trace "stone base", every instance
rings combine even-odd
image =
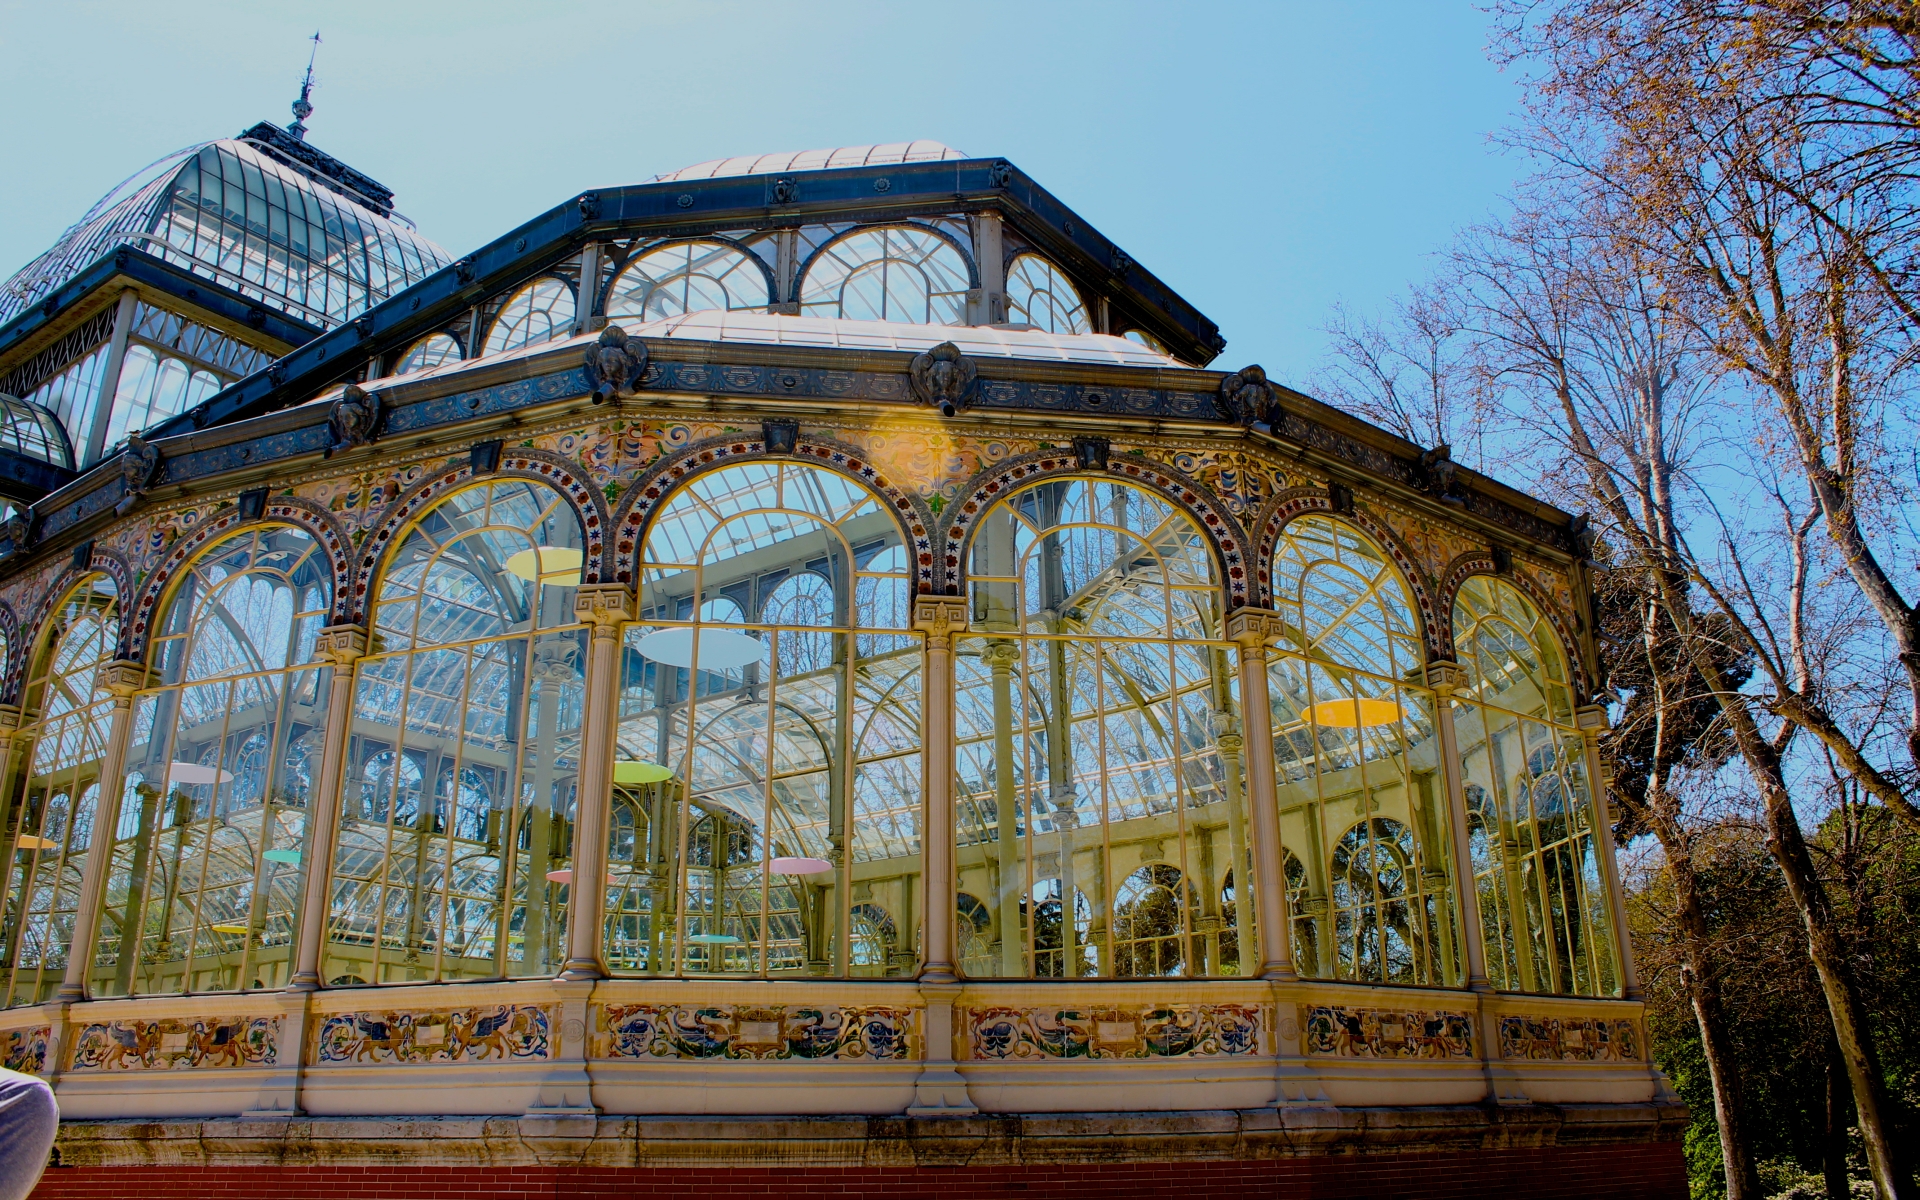
[[[1660,1105],[1530,1106],[1523,1108],[1327,1108],[1198,1112],[949,1117],[721,1118],[605,1116],[530,1135],[522,1118],[296,1118],[267,1121],[70,1122],[62,1127],[54,1163],[33,1195],[36,1200],[176,1200],[217,1195],[226,1200],[364,1200],[458,1195],[467,1200],[651,1195],[971,1197],[1203,1196],[1321,1197],[1674,1197],[1687,1195],[1680,1144],[1686,1110]]]

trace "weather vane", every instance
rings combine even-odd
[[[314,110],[310,102],[310,94],[313,84],[313,67],[318,47],[321,42],[321,35],[317,30],[309,40],[313,43],[313,47],[303,81],[299,97],[290,107],[297,120],[288,127],[288,133],[297,140],[303,140],[308,129],[304,123]]]

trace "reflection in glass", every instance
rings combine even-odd
[[[171,992],[214,992],[285,986],[306,870],[313,857],[307,838],[310,791],[325,733],[326,691],[332,670],[311,664],[316,637],[332,602],[330,564],[310,535],[295,527],[263,525],[221,541],[184,572],[163,616],[151,655],[159,686],[135,697],[126,797],[121,807],[89,990],[98,997]]]
[[[1604,996],[1619,992],[1601,863],[1594,844],[1595,820],[1582,736],[1575,727],[1567,670],[1557,637],[1533,604],[1508,582],[1478,575],[1463,583],[1454,606],[1455,644],[1468,683],[1456,706],[1456,724],[1466,790],[1470,849],[1491,981],[1504,990]]]
[[[1039,483],[1001,501],[982,518],[972,542],[972,635],[960,642],[956,658],[957,858],[961,889],[987,900],[977,936],[988,944],[962,961],[969,974],[1010,977],[1239,975],[1244,943],[1227,883],[1248,860],[1231,646],[1220,640],[1220,589],[1209,545],[1192,520],[1156,497],[1120,483],[1074,479]]]
[[[489,355],[533,345],[569,336],[575,315],[575,299],[571,285],[564,280],[548,277],[537,280],[509,298],[495,316],[486,341],[484,353]]]
[[[1031,325],[1051,333],[1084,334],[1091,330],[1084,305],[1075,287],[1054,264],[1036,255],[1020,254],[1008,267],[1006,281],[1007,318],[1010,323]]]
[[[564,958],[583,694],[584,633],[573,621],[574,579],[535,581],[507,569],[508,559],[527,550],[581,550],[579,518],[558,493],[540,483],[506,479],[453,493],[426,513],[387,559],[376,593],[372,621],[381,652],[360,662],[342,790],[324,976],[332,984],[552,975]]]
[[[966,300],[971,276],[965,258],[951,243],[929,229],[913,226],[891,226],[856,230],[828,244],[813,259],[801,284],[802,315],[936,325],[965,325]]]
[[[22,776],[10,789],[20,800],[4,837],[10,851],[4,928],[0,928],[0,960],[6,1007],[49,1000],[59,987],[66,967],[87,849],[91,842],[102,766],[112,719],[112,698],[99,673],[112,660],[120,631],[116,591],[110,578],[96,575],[76,587],[48,620],[41,652],[25,694],[25,709],[38,717],[24,733]]]
[[[655,320],[696,311],[762,309],[773,303],[768,276],[756,257],[729,242],[696,240],[667,244],[641,254],[621,272],[612,285],[606,307],[607,319]]]
[[[1357,530],[1335,519],[1309,515],[1287,525],[1274,558],[1274,602],[1287,634],[1269,654],[1268,676],[1283,844],[1287,847],[1295,967],[1305,976],[1407,984],[1458,984],[1463,979],[1448,846],[1447,790],[1440,755],[1433,696],[1423,687],[1423,659],[1408,586],[1384,554]]]
[[[905,976],[914,973],[920,950],[921,648],[908,629],[908,558],[898,524],[874,495],[839,474],[799,465],[752,463],[697,477],[671,498],[653,522],[643,550],[641,618],[626,638],[616,760],[662,764],[673,772],[665,781],[615,786],[610,827],[606,953],[615,972],[669,975]]]
[[[460,343],[451,335],[444,333],[434,333],[413,344],[394,368],[393,375],[398,376],[414,373],[458,361],[463,357]]]

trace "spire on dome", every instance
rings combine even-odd
[[[299,97],[291,106],[291,110],[297,120],[288,127],[287,132],[296,140],[304,140],[307,128],[304,122],[312,114],[313,108],[310,102],[310,94],[313,83],[313,68],[318,46],[322,40],[320,34],[317,30],[309,39],[313,44]]]

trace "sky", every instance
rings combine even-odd
[[[1515,81],[1486,59],[1487,17],[1471,0],[1203,3],[812,0],[808,3],[660,0],[619,4],[417,0],[296,4],[270,1],[0,3],[0,196],[0,278],[21,267],[117,182],[163,154],[267,120],[286,125],[314,30],[321,32],[309,140],[395,190],[399,209],[448,250],[462,254],[583,190],[645,181],[661,171],[729,155],[932,138],[974,156],[1009,158],[1218,323],[1229,345],[1215,367],[1261,363],[1277,380],[1304,384],[1321,358],[1334,305],[1373,314],[1423,274],[1452,231],[1493,211],[1524,166],[1490,141],[1519,103]]]

